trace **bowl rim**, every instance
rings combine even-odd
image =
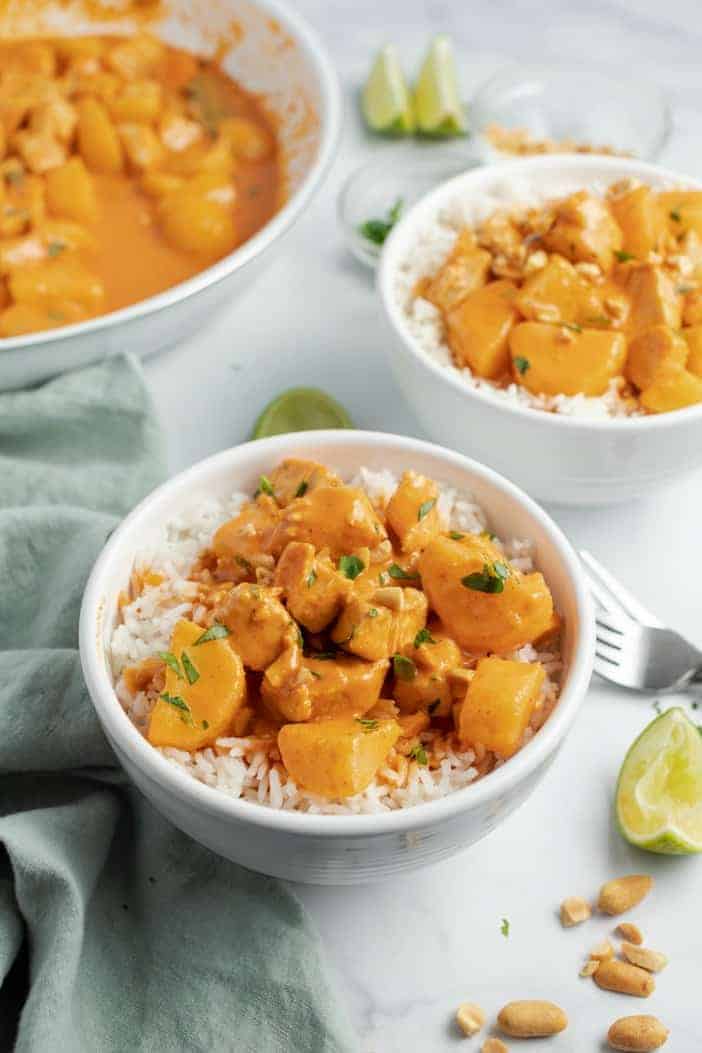
[[[322,39],[301,14],[284,0],[250,0],[255,6],[264,10],[291,34],[309,61],[318,81],[320,98],[320,137],[316,155],[301,184],[283,205],[256,233],[221,259],[191,277],[152,296],[86,321],[36,333],[0,339],[0,354],[4,355],[17,350],[25,351],[37,346],[49,345],[100,332],[106,329],[162,312],[222,282],[235,272],[246,267],[265,251],[298,220],[326,174],[335,156],[341,132],[343,107],[340,79]]]
[[[85,589],[80,613],[79,644],[83,673],[94,708],[106,734],[119,751],[129,756],[141,773],[194,808],[216,816],[290,834],[323,837],[368,836],[401,832],[449,820],[458,814],[499,798],[542,766],[560,744],[574,720],[590,681],[595,643],[593,607],[578,558],[562,531],[542,508],[515,485],[486,466],[440,446],[417,439],[380,432],[330,430],[292,433],[242,444],[216,454],[183,471],[147,495],[114,531],[93,567]],[[409,460],[413,453],[425,453],[465,473],[469,486],[471,478],[480,478],[515,504],[523,506],[547,536],[564,567],[579,621],[574,642],[574,655],[557,705],[539,732],[504,765],[476,782],[433,801],[391,812],[356,815],[320,815],[274,809],[231,797],[202,783],[164,758],[138,731],[120,705],[107,666],[95,641],[106,597],[103,581],[118,559],[122,541],[140,529],[142,518],[156,505],[204,477],[226,468],[235,474],[238,460],[254,446],[270,461],[282,455],[295,443],[316,444],[322,459],[328,444],[359,449],[359,462],[363,449],[389,447],[406,452]]]
[[[480,389],[472,388],[450,369],[436,361],[423,351],[409,331],[405,318],[393,294],[393,283],[404,241],[410,240],[412,229],[420,224],[444,199],[457,192],[463,184],[477,183],[505,177],[510,170],[516,179],[542,169],[589,170],[610,170],[613,178],[624,178],[629,175],[645,179],[646,175],[702,191],[702,181],[653,163],[604,155],[549,155],[515,160],[507,160],[468,170],[443,182],[413,204],[392,230],[383,247],[377,272],[376,285],[385,313],[405,352],[431,374],[467,399],[526,420],[535,426],[556,429],[565,428],[586,433],[591,431],[616,433],[666,430],[678,424],[702,417],[702,403],[676,410],[636,417],[582,418],[548,412],[494,398]]]

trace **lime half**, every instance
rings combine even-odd
[[[345,409],[336,401],[324,392],[316,388],[299,387],[289,389],[280,394],[266,406],[258,418],[250,438],[257,439],[283,433],[310,430],[353,428],[353,425]]]
[[[460,97],[459,85],[453,48],[450,38],[445,35],[439,35],[432,42],[420,72],[415,91],[415,108],[418,130],[425,135],[440,137],[460,135],[466,133],[466,120]]]
[[[406,135],[414,132],[415,124],[412,100],[403,73],[396,48],[392,45],[385,45],[377,55],[362,94],[362,108],[364,117],[369,127],[374,131],[388,135]]]
[[[620,772],[616,796],[616,814],[621,831],[626,840],[637,847],[663,854],[690,854],[702,851],[702,735],[680,707],[668,710],[649,724],[628,751]]]

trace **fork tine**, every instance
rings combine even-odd
[[[605,632],[621,638],[627,634],[624,625],[618,622],[612,617],[610,612],[598,612],[596,616],[596,626]]]
[[[610,657],[598,650],[596,652],[596,661],[594,665],[595,671],[606,677],[612,678],[613,672],[620,664],[616,657]],[[603,672],[598,666],[598,661],[601,665],[602,662],[606,663]]]
[[[613,634],[599,629],[596,636],[597,642],[608,647],[620,652],[624,649],[625,639],[621,634]]]
[[[643,624],[654,627],[665,628],[664,623],[659,619],[642,604],[603,566],[587,551],[581,549],[580,554],[581,558],[610,598],[609,602],[604,604],[608,609],[612,609],[612,599],[617,605],[628,617]]]

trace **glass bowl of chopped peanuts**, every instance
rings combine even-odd
[[[670,112],[664,95],[654,83],[615,72],[549,64],[514,64],[501,70],[482,85],[474,97],[471,108],[472,129],[479,140],[483,157],[489,161],[543,154],[565,153],[602,154],[630,156],[649,161],[657,159],[666,142],[671,128]]]

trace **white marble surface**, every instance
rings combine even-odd
[[[478,1050],[478,1041],[462,1042],[452,1027],[452,1013],[461,1000],[479,1001],[491,1017],[510,998],[541,997],[555,1000],[570,1012],[571,1028],[556,1040],[529,1043],[529,1050],[599,1051],[611,1020],[635,1012],[656,1012],[673,1030],[666,1051],[692,1053],[702,1049],[702,1019],[698,1008],[702,987],[702,859],[664,859],[630,850],[613,829],[611,808],[614,780],[628,744],[653,715],[650,701],[624,695],[595,681],[566,747],[528,804],[487,839],[458,858],[384,886],[350,889],[297,889],[318,925],[359,1035],[361,1053],[440,1053],[460,1048]],[[358,426],[420,435],[392,380],[383,356],[378,307],[369,275],[346,255],[335,219],[336,192],[351,168],[393,146],[368,142],[358,122],[354,98],[371,52],[384,38],[397,41],[411,66],[431,33],[448,29],[457,41],[466,95],[504,61],[593,57],[661,81],[673,102],[676,128],[661,160],[691,174],[702,176],[702,24],[698,0],[472,0],[353,0],[300,0],[298,5],[325,37],[343,78],[347,97],[347,122],[340,155],[325,188],[288,243],[287,252],[246,296],[196,339],[148,363],[147,371],[168,432],[173,470],[245,438],[259,409],[277,392],[295,383],[320,385],[344,401]],[[702,515],[701,472],[683,484],[630,506],[592,511],[552,510],[575,544],[588,547],[619,572],[657,612],[702,645],[700,571],[693,554],[699,546]],[[554,915],[560,899],[569,894],[594,895],[601,882],[613,874],[642,870],[656,875],[656,893],[635,914],[652,945],[669,953],[671,962],[647,1003],[603,992],[577,975],[584,953],[612,929],[601,919],[564,933]],[[509,939],[499,933],[502,917],[510,919]]]

